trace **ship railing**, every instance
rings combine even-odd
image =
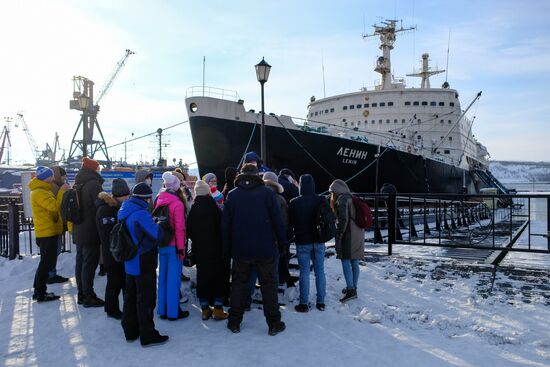
[[[0,256],[11,260],[21,258],[25,255],[40,254],[39,247],[32,244],[35,242],[34,226],[33,219],[25,217],[21,196],[0,196]],[[61,239],[61,252],[71,252],[72,242],[71,234],[66,230]]]
[[[187,89],[186,94],[186,98],[193,97],[199,97],[199,96],[216,98],[233,101],[237,102],[241,99],[237,91],[224,89],[215,87],[203,86],[192,86]]]
[[[550,254],[550,195],[541,194],[488,195],[474,194],[356,194],[371,205],[374,226],[366,233],[365,242],[376,245],[378,248],[386,246],[388,255],[392,255],[394,247],[402,248],[413,246],[437,247],[486,251],[486,262],[501,261],[508,252],[524,252],[536,254]]]

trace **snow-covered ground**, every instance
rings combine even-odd
[[[184,306],[191,312],[190,318],[173,322],[154,319],[161,333],[171,336],[166,345],[143,349],[138,342],[126,343],[119,322],[106,317],[102,309],[85,309],[77,305],[74,276],[68,284],[49,286],[50,290],[62,295],[61,301],[39,304],[31,301],[33,275],[39,259],[35,255],[12,261],[0,258],[0,361],[4,366],[258,366],[535,366],[550,366],[550,288],[548,272],[514,271],[498,270],[492,287],[491,268],[481,265],[469,265],[450,259],[438,259],[400,254],[398,247],[395,256],[389,257],[373,253],[369,254],[361,268],[358,299],[344,305],[337,302],[344,284],[339,261],[332,256],[326,259],[327,285],[327,308],[324,313],[314,309],[306,314],[295,313],[295,298],[282,309],[283,320],[287,323],[287,331],[274,337],[268,336],[263,314],[258,305],[245,315],[240,334],[230,334],[224,322],[200,320],[200,308],[188,281],[181,284],[190,301]],[[73,275],[74,254],[64,252],[59,259],[59,274]],[[101,296],[105,285],[105,277],[96,277],[96,290]],[[298,293],[287,290],[286,302]],[[314,281],[310,300],[314,302]]]

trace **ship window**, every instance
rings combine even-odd
[[[388,123],[389,125],[390,121],[389,118],[388,120],[387,118],[386,123]]]
[[[444,120],[440,120],[440,123],[444,123]]]
[[[444,106],[444,102],[439,102],[439,106]]]
[[[451,124],[453,122],[450,120],[448,120],[448,123]]]
[[[344,124],[344,126],[346,126],[347,128],[348,125],[346,121]]]
[[[323,113],[322,109],[320,112],[319,110],[319,115],[322,115]]]
[[[418,101],[414,101],[413,104],[414,106],[418,106],[419,104],[419,102]]]
[[[379,120],[379,124],[382,124],[382,120]]]
[[[446,149],[445,151],[444,149],[444,154],[450,154],[450,150]]]
[[[364,104],[364,108],[368,108],[369,107],[369,103],[365,103],[367,104]]]
[[[355,108],[360,109],[362,105],[360,104],[359,104],[355,106],[357,107]]]
[[[344,119],[342,119],[343,122],[347,122],[346,121],[345,117]]]
[[[452,141],[452,136],[449,136],[448,140],[449,138],[449,141]]]
[[[423,101],[422,104],[422,106],[427,106],[428,104],[428,102],[427,101]]]
[[[454,102],[450,102],[449,105],[452,107],[454,107]]]
[[[385,107],[385,102],[382,102],[378,105],[381,107]]]
[[[354,105],[350,105],[349,107],[350,109],[354,109],[356,107]]]
[[[442,136],[441,135],[440,140],[443,140],[444,136]]]
[[[333,109],[332,107],[330,110],[331,113],[335,111],[334,107]]]
[[[388,106],[392,106],[395,104],[392,102],[388,102]]]
[[[350,126],[354,126],[354,122],[350,122]]]
[[[323,112],[325,113],[329,113],[329,110],[327,109]]]
[[[394,119],[394,123],[398,123],[398,120],[396,119]]]
[[[312,113],[314,112],[310,113],[310,117],[313,117],[314,113]]]
[[[361,122],[362,121],[358,121],[357,124],[357,126],[360,126]]]
[[[193,101],[190,105],[190,108],[191,112],[195,113],[198,109],[198,107],[196,103],[194,102]]]
[[[421,140],[422,136],[421,138],[421,135],[418,135],[417,138],[419,140]]]
[[[402,123],[404,124],[405,123],[405,119],[402,119]]]
[[[435,106],[438,104],[434,101],[432,101],[431,103],[430,101],[430,106]]]
[[[410,106],[411,104],[411,102],[409,101],[407,101],[403,104],[406,106]]]
[[[375,124],[375,120],[372,120],[372,124]]]
[[[319,115],[318,114],[318,112],[315,112],[315,116]]]
[[[343,110],[347,110],[347,106],[343,106]]]
[[[371,107],[377,107],[377,103],[373,103],[372,102]]]
[[[417,123],[421,123],[421,119],[416,120],[419,122]]]

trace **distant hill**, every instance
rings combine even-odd
[[[550,182],[550,162],[538,162],[516,161],[490,161],[490,170],[496,178],[504,182]]]

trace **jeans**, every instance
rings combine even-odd
[[[315,278],[317,297],[317,304],[324,304],[326,292],[326,279],[324,269],[325,243],[312,243],[314,244],[296,245],[297,255],[300,271],[299,277],[300,299],[300,304],[308,304],[309,296],[310,270],[311,261],[313,261],[313,266],[315,274]]]
[[[349,288],[357,289],[357,285],[360,271],[359,270],[359,260],[342,259],[341,262],[345,280],[346,282],[346,287]]]
[[[58,237],[57,250],[56,254],[55,263],[52,270],[48,272],[48,278],[52,278],[56,276],[57,274],[56,270],[57,258],[60,254],[61,253],[62,241],[62,236],[64,235],[59,235]]]
[[[157,314],[166,316],[169,318],[177,318],[179,311],[179,296],[181,279],[182,263],[179,259],[176,252],[176,247],[173,246],[159,247],[159,264],[158,287],[158,295]]]
[[[199,302],[201,307],[201,309],[205,309],[209,307],[210,303],[210,300],[207,298],[199,298]],[[221,307],[223,306],[224,298],[222,297],[218,297],[214,298],[214,306],[217,307]]]
[[[40,261],[35,274],[34,283],[34,295],[41,296],[45,295],[47,288],[48,271],[54,266],[56,257],[57,236],[48,237],[36,238],[36,242],[40,249]]]

